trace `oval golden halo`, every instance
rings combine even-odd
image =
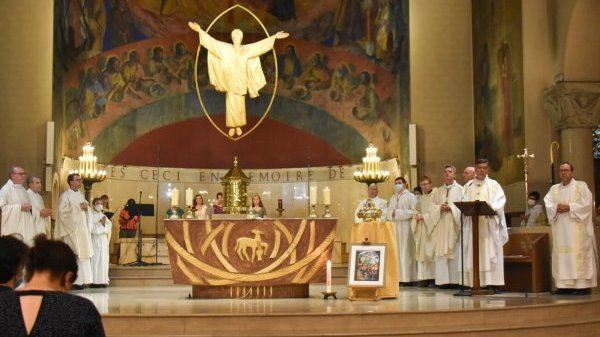
[[[194,72],[195,89],[202,109],[205,115],[216,130],[217,130],[224,136],[234,141],[240,140],[254,131],[264,120],[270,111],[276,94],[278,81],[278,71],[277,58],[274,47],[272,48],[272,52],[275,62],[274,61],[275,71],[275,77],[272,95],[268,105],[265,111],[257,123],[251,128],[238,137],[232,137],[220,128],[214,121],[209,114],[203,102],[200,91],[198,81],[198,61],[200,56],[201,44],[199,43],[196,54]],[[224,15],[230,11],[238,7],[247,12],[257,21],[268,38],[270,36],[264,24],[260,20],[253,12],[241,5],[237,4],[224,11],[215,18],[206,29],[206,33],[208,33],[213,25]]]

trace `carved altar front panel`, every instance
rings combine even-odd
[[[174,282],[178,284],[191,284],[195,286],[250,286],[307,284],[311,282],[324,282],[326,262],[330,258],[335,237],[336,219],[265,219],[263,220],[165,220],[165,230]]]

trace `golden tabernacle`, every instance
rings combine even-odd
[[[165,232],[174,283],[179,284],[189,284],[193,286],[192,297],[197,298],[266,298],[289,297],[308,297],[308,287],[310,282],[325,282],[326,262],[331,257],[336,227],[337,219],[312,219],[290,218],[286,219],[242,220],[165,220]]]
[[[235,156],[233,166],[225,175],[221,180],[222,188],[223,186],[225,204],[224,209],[225,213],[230,214],[243,214],[247,213],[247,188],[250,180],[238,166],[238,158]]]

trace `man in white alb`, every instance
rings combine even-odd
[[[388,202],[388,219],[396,224],[396,231],[398,247],[399,271],[399,283],[408,285],[417,280],[417,274],[415,256],[415,244],[413,235],[410,228],[412,219],[416,213],[416,198],[406,187],[406,180],[402,177],[395,178],[395,192]]]
[[[592,195],[586,183],[573,179],[573,165],[565,161],[559,167],[560,183],[552,186],[550,190],[544,199],[549,222],[552,227],[552,273],[558,293],[583,294],[590,294],[592,288],[597,286],[597,251],[592,221],[593,211]]]
[[[76,172],[68,175],[67,180],[69,187],[61,196],[59,201],[57,225],[55,235],[62,240],[73,249],[78,258],[78,275],[73,285],[73,289],[78,290],[84,286],[92,283],[91,258],[94,254],[91,239],[91,232],[92,228],[90,207],[88,202],[84,198],[83,194],[79,190],[82,184],[81,178]]]
[[[33,246],[33,238],[35,235],[35,230],[31,213],[31,205],[26,191],[23,185],[25,181],[25,170],[19,166],[12,166],[9,171],[9,179],[6,183],[0,190],[0,206],[2,210],[1,232],[0,235],[5,235],[18,234],[23,241],[29,246]]]
[[[489,287],[498,292],[500,286],[504,286],[504,269],[503,246],[508,240],[508,233],[504,213],[506,198],[502,188],[498,182],[488,177],[488,159],[478,159],[475,167],[476,177],[464,186],[463,201],[486,201],[497,214],[493,216],[479,216],[479,263],[480,283],[481,287]],[[464,217],[464,237],[465,267],[463,271],[466,285],[473,287],[473,252],[472,237],[472,217]]]
[[[444,168],[444,184],[432,192],[432,196],[431,221],[433,225],[432,241],[434,242],[435,268],[435,284],[443,288],[449,288],[455,285],[459,284],[459,271],[460,257],[459,255],[460,243],[459,237],[460,233],[460,223],[461,213],[454,203],[462,200],[462,187],[455,181],[456,173],[456,167],[447,164]]]
[[[42,189],[42,186],[40,178],[33,176],[28,176],[27,181],[29,187],[27,193],[32,206],[32,213],[35,231],[36,235],[44,233],[51,237],[51,221],[50,217],[53,210],[45,207],[43,199],[40,193]]]
[[[432,194],[432,183],[430,177],[423,176],[419,183],[422,194],[417,198],[416,209],[416,213],[411,223],[411,231],[415,239],[415,259],[417,262],[417,276],[422,286],[430,285],[433,286],[435,275],[434,254],[434,247],[431,238],[433,227],[431,220]]]
[[[368,199],[371,199],[371,201],[376,207],[382,211],[380,220],[385,221],[387,214],[387,202],[385,199],[378,197],[378,187],[376,183],[371,183],[368,187],[368,197],[360,201],[354,213],[355,217],[355,223],[361,223],[362,221],[358,216],[358,212],[365,207]]]

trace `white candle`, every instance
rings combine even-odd
[[[173,188],[171,191],[171,206],[178,206],[179,198],[179,192],[177,188]]]
[[[186,191],[186,195],[185,193],[186,199],[186,206],[192,206],[193,204],[193,190],[191,188],[187,188]]]
[[[327,187],[326,186],[323,190],[323,195],[324,203],[325,205],[329,205],[331,204],[330,189]]]
[[[331,275],[331,266],[332,268],[331,262],[332,261],[328,260],[326,266],[326,273],[327,271],[326,280],[326,291],[327,293],[331,293],[331,282],[332,284]]]
[[[310,205],[316,205],[317,203],[317,187],[315,186],[311,186],[310,189],[310,193],[309,197],[310,201]]]

